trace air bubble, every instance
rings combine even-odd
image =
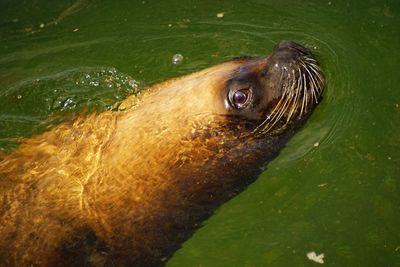
[[[67,98],[64,102],[62,106],[62,109],[72,109],[76,107],[76,102],[71,98]]]
[[[128,84],[131,88],[130,92],[132,89],[135,93],[138,89],[138,82],[135,80],[129,80]]]
[[[180,64],[182,63],[184,58],[182,54],[175,54],[172,58],[172,63],[175,65]]]

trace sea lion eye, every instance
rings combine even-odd
[[[251,97],[251,92],[250,88],[241,88],[243,89],[236,90],[230,93],[230,101],[232,106],[237,109],[241,109],[245,107],[251,101],[249,101]]]

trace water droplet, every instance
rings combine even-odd
[[[129,87],[130,85],[133,89],[137,89],[138,85],[136,81],[134,80],[129,80],[128,85],[129,83]]]
[[[76,104],[76,102],[71,98],[67,98],[64,102],[62,106],[62,109],[71,109],[75,108]]]
[[[22,97],[22,95],[17,95],[17,99],[21,99]]]
[[[183,59],[183,55],[179,54],[175,54],[172,58],[172,63],[176,65],[179,64],[181,64],[184,58]]]

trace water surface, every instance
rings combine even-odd
[[[202,69],[241,55],[265,55],[281,40],[294,40],[308,46],[320,60],[328,83],[322,101],[311,118],[255,183],[244,192],[220,208],[169,262],[167,266],[309,266],[317,265],[306,257],[307,252],[324,253],[324,266],[400,266],[400,75],[400,3],[396,1],[257,1],[100,1],[78,0],[20,2],[0,0],[0,151],[15,149],[19,138],[33,135],[62,120],[64,115],[86,109],[99,111],[116,107],[114,103],[156,82]],[[183,55],[183,63],[172,65],[172,56],[178,53]]]

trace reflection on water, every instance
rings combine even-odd
[[[2,104],[0,108],[0,143],[3,150],[13,147],[15,141],[22,137],[26,137],[44,130],[48,126],[59,123],[65,115],[65,112],[89,112],[119,109],[121,100],[125,99],[128,96],[139,92],[139,83],[128,75],[119,72],[114,68],[89,68],[81,67],[75,69],[67,70],[46,76],[37,77],[32,80],[25,80],[7,88],[0,93],[0,97]]]

